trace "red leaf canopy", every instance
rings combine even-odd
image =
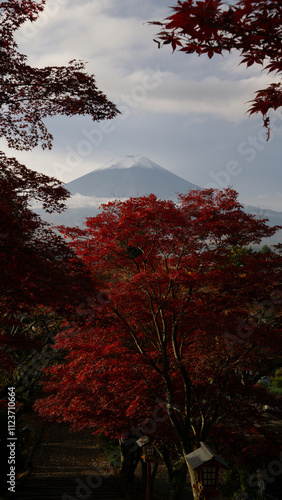
[[[69,66],[37,68],[32,67],[28,64],[27,57],[19,52],[14,36],[17,29],[26,21],[36,21],[40,12],[44,10],[45,1],[35,2],[28,0],[9,0],[0,2],[0,14],[1,18],[0,35],[0,135],[6,138],[9,146],[18,149],[31,149],[39,144],[44,148],[51,148],[53,138],[44,124],[44,118],[59,114],[68,116],[77,114],[84,115],[90,115],[94,121],[113,118],[118,112],[114,104],[97,88],[94,76],[86,74],[84,62],[78,61],[70,61]]]
[[[71,423],[75,430],[90,426],[96,434],[104,432],[115,436],[125,430],[150,434],[168,446],[171,439],[180,452],[186,453],[211,434],[212,429],[226,420],[226,440],[231,426],[240,418],[241,430],[236,426],[236,437],[253,425],[254,419],[260,420],[258,405],[268,395],[255,385],[262,371],[267,372],[281,342],[279,329],[274,321],[279,311],[279,303],[272,294],[281,280],[278,254],[246,251],[246,246],[274,233],[277,228],[269,228],[265,222],[243,212],[235,192],[229,189],[224,192],[209,190],[192,192],[181,196],[179,204],[158,199],[153,195],[105,204],[101,214],[87,220],[85,229],[64,229],[65,235],[72,238],[77,253],[98,281],[104,298],[100,305],[92,306],[86,326],[69,325],[58,337],[55,347],[67,353],[65,362],[49,370],[45,386],[48,396],[36,404],[41,415]],[[257,306],[271,295],[275,303],[270,317]],[[234,336],[231,344],[228,334]]]
[[[70,195],[63,187],[61,182],[55,179],[28,169],[19,163],[13,158],[8,158],[0,151],[0,263],[1,269],[0,292],[0,308],[2,324],[8,321],[13,315],[21,311],[28,312],[39,306],[51,307],[58,311],[63,311],[81,299],[84,287],[87,288],[87,280],[82,262],[78,260],[74,253],[64,241],[61,236],[57,234],[31,210],[31,204],[38,200],[47,211],[61,211],[65,208],[64,201]]]

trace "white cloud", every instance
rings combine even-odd
[[[104,91],[110,99],[117,99],[121,101],[127,98],[133,99],[133,105],[148,112],[169,113],[183,115],[192,113],[203,114],[235,122],[243,121],[249,106],[248,101],[254,98],[254,92],[274,81],[258,66],[253,66],[246,71],[244,65],[239,65],[240,59],[236,53],[222,57],[215,56],[211,61],[206,57],[201,58],[191,55],[177,53],[172,56],[165,46],[159,52],[152,40],[158,29],[143,22],[149,19],[161,19],[168,14],[168,8],[158,5],[154,7],[147,2],[140,9],[140,2],[123,0],[117,6],[115,0],[106,0],[102,2],[83,1],[79,4],[69,0],[48,0],[45,12],[36,23],[28,23],[20,30],[19,39],[27,38],[26,48],[31,55],[31,63],[41,66],[66,64],[70,60],[75,58],[88,61],[87,71],[95,74],[98,87]],[[160,84],[149,90],[143,82],[148,81],[148,71],[156,71],[156,67],[162,76]]]
[[[256,207],[262,207],[264,209],[258,208],[258,214],[264,216],[264,210],[273,210],[282,213],[282,192],[277,191],[271,195],[261,194],[245,198],[243,202],[244,204],[249,205]]]
[[[160,0],[118,0],[79,0],[47,0],[45,16],[22,30],[20,50],[30,55],[30,63],[34,65],[62,65],[75,58],[88,61],[87,72],[95,74],[98,87],[112,100],[118,100],[123,114],[110,122],[112,133],[105,132],[99,144],[89,148],[89,154],[79,154],[86,139],[83,131],[100,130],[100,124],[94,123],[87,117],[57,118],[47,120],[47,124],[54,136],[54,147],[51,152],[38,149],[28,153],[6,150],[9,156],[15,156],[27,166],[60,178],[67,182],[89,172],[114,157],[130,154],[143,154],[157,160],[162,165],[201,186],[210,181],[209,172],[224,170],[227,163],[232,160],[239,161],[242,173],[233,179],[236,189],[243,194],[248,203],[280,210],[279,194],[270,195],[281,182],[281,142],[278,137],[281,133],[280,118],[271,126],[276,129],[271,133],[274,139],[264,151],[257,149],[254,161],[249,165],[247,155],[239,155],[237,149],[241,143],[249,143],[249,137],[257,136],[259,130],[263,132],[261,116],[248,118],[249,100],[253,99],[255,92],[275,80],[258,66],[247,67],[239,64],[240,58],[237,52],[211,58],[175,52],[172,56],[171,47],[165,46],[159,51],[153,39],[159,28],[145,24],[149,20],[161,20],[170,14],[169,4]],[[158,72],[159,80],[148,79],[149,72]],[[71,148],[78,161],[68,161]],[[22,38],[25,29],[26,39]]]
[[[200,81],[190,80],[184,80],[175,75],[170,74],[164,77],[163,83],[155,94],[148,95],[148,99],[144,100],[143,107],[148,110],[163,113],[177,113],[181,115],[193,113],[211,115],[214,117],[219,117],[234,122],[242,121],[250,106],[249,101],[254,98],[254,92],[259,89],[267,85],[272,81],[264,75],[258,78],[254,77],[238,81],[234,81],[226,79],[223,80],[214,76],[209,76]]]
[[[156,29],[146,23],[147,18],[144,12],[144,19],[137,15],[133,5],[130,10],[131,15],[121,16],[125,1],[119,3],[120,15],[117,15],[117,7],[112,0],[108,0],[101,2],[91,1],[72,4],[66,0],[49,0],[44,11],[35,23],[26,23],[19,31],[17,37],[20,45],[31,52],[32,61],[36,64],[51,64],[58,63],[63,64],[67,60],[75,58],[90,59],[98,57],[103,53],[104,63],[108,58],[114,63],[112,67],[119,66],[123,62],[136,59],[136,51],[141,54],[145,49],[153,52],[154,45],[152,39]],[[161,14],[160,9],[151,9],[157,16]],[[50,8],[50,4],[54,4],[54,8]],[[48,49],[44,55],[44,48]]]
[[[101,206],[103,204],[105,204],[111,201],[113,201],[117,198],[108,199],[110,198],[98,198],[90,196],[86,196],[76,193],[78,194],[73,195],[66,203],[67,207],[70,208],[76,208],[93,207],[97,208]],[[121,198],[120,201],[122,201],[126,200],[126,198]]]

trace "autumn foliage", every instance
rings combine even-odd
[[[2,367],[11,369],[22,356],[19,351],[35,345],[29,340],[35,335],[40,337],[40,325],[44,325],[42,331],[55,330],[48,325],[56,323],[53,314],[69,315],[77,305],[83,308],[84,299],[93,287],[81,261],[75,255],[66,242],[36,215],[34,204],[39,203],[48,212],[63,210],[65,201],[69,195],[60,181],[28,169],[13,158],[7,158],[5,154],[0,152],[0,263],[1,269],[0,292],[0,350]],[[44,118],[59,114],[69,116],[78,114],[90,115],[95,121],[114,117],[119,111],[96,86],[94,76],[86,74],[82,61],[71,61],[68,66],[37,68],[31,67],[26,56],[20,53],[15,38],[17,30],[26,22],[35,22],[45,6],[45,1],[17,0],[0,1],[0,136],[6,139],[9,147],[29,150],[41,143],[43,148],[51,148],[52,138],[44,123]],[[7,383],[7,377],[1,375],[1,383]]]
[[[194,53],[199,55],[207,54],[210,59],[215,55],[220,55],[235,50],[239,52],[241,59],[241,63],[249,67],[255,64],[260,65],[272,75],[281,74],[282,68],[281,53],[282,49],[281,28],[282,6],[280,0],[238,0],[232,4],[226,3],[221,0],[187,0],[178,2],[173,8],[174,13],[162,22],[155,22],[151,23],[161,26],[161,30],[156,37],[159,44],[171,44],[173,51],[177,49],[187,54]],[[281,82],[274,82],[266,88],[257,91],[255,99],[251,101],[250,114],[261,112],[263,116],[265,127],[269,125],[268,111],[278,109],[282,103],[282,95]]]
[[[277,254],[243,251],[244,247],[274,233],[277,228],[269,228],[265,222],[243,212],[233,190],[220,191],[204,190],[181,196],[179,206],[171,201],[160,201],[153,195],[108,203],[97,217],[87,219],[85,229],[64,229],[65,236],[72,238],[77,253],[97,280],[104,298],[101,304],[90,303],[86,325],[67,324],[57,338],[55,348],[67,353],[65,362],[50,369],[46,375],[46,397],[36,404],[41,416],[71,423],[73,429],[92,428],[95,433],[116,436],[124,433],[137,435],[150,434],[168,464],[168,455],[182,456],[220,431],[226,449],[234,453],[240,448],[242,432],[249,432],[250,444],[263,433],[263,425],[255,434],[251,431],[255,420],[263,422],[259,407],[271,399],[257,383],[261,373],[268,371],[281,343],[280,332],[274,320],[274,313],[269,317],[259,307],[262,301],[271,296],[277,309],[281,301],[279,258]]]
[[[31,204],[39,201],[47,212],[61,211],[65,208],[64,201],[70,195],[63,187],[61,182],[55,179],[31,170],[22,165],[14,158],[8,158],[0,151],[0,266],[1,270],[0,291],[0,343],[1,367],[12,368],[11,360],[16,358],[12,353],[13,349],[30,349],[36,346],[28,340],[30,336],[27,317],[35,313],[41,308],[41,317],[46,310],[46,318],[51,310],[64,315],[72,312],[73,308],[83,303],[83,299],[89,292],[90,281],[87,277],[83,265],[66,242],[45,223],[41,219],[32,209]],[[29,319],[34,330],[36,322]],[[23,326],[19,328],[22,321],[24,317]],[[14,326],[18,326],[16,334]]]
[[[41,68],[35,68],[29,65],[27,57],[19,52],[14,36],[19,27],[26,21],[35,21],[40,13],[44,9],[45,1],[37,2],[26,0],[9,0],[0,2],[0,14],[1,18],[0,33],[1,42],[0,59],[0,135],[6,138],[9,146],[18,149],[31,149],[39,144],[44,148],[51,148],[53,136],[48,131],[44,123],[44,118],[56,115],[89,115],[96,121],[113,118],[118,112],[114,104],[97,88],[94,76],[85,73],[85,64],[81,61],[72,61],[66,66],[53,66]]]

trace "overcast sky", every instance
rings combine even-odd
[[[161,20],[171,13],[168,5],[176,4],[176,0],[79,0],[47,0],[46,10],[37,22],[23,26],[17,37],[21,52],[28,54],[30,64],[38,66],[63,65],[74,58],[88,61],[87,71],[95,74],[97,85],[121,110],[122,114],[111,121],[98,124],[85,117],[56,117],[46,122],[54,136],[53,151],[43,151],[39,148],[31,152],[18,152],[8,149],[2,140],[1,148],[30,167],[67,182],[87,173],[116,157],[141,154],[189,181],[202,187],[226,187],[231,184],[239,193],[241,202],[282,212],[281,158],[282,122],[281,111],[273,116],[271,138],[267,144],[261,117],[248,117],[248,101],[254,98],[254,93],[272,81],[260,67],[244,68],[236,54],[215,57],[210,60],[205,56],[199,57],[178,52],[173,54],[170,47],[166,46],[161,49],[152,41],[158,29],[145,23],[151,20]]]

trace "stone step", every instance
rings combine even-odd
[[[61,476],[57,476],[46,475],[42,476],[33,474],[24,480],[22,484],[17,486],[16,493],[12,498],[16,500],[82,500],[125,500],[125,497],[116,479],[110,476],[83,476],[79,475]]]

